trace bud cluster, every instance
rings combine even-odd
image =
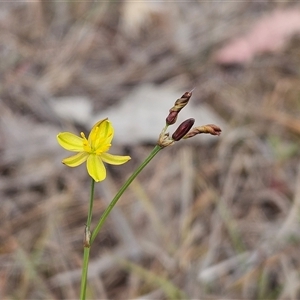
[[[184,139],[190,138],[198,134],[204,133],[214,135],[220,135],[221,131],[220,127],[216,126],[217,125],[211,124],[205,125],[192,128],[195,121],[193,118],[190,118],[181,123],[174,133],[170,138],[169,133],[166,133],[168,126],[175,124],[179,113],[188,103],[192,95],[192,91],[190,92],[185,92],[180,99],[177,99],[173,107],[169,111],[169,113],[166,119],[166,126],[162,131],[159,137],[157,144],[163,148],[173,144],[177,141]]]

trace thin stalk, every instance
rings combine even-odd
[[[93,178],[91,181],[90,201],[89,204],[89,209],[88,213],[87,222],[86,226],[89,228],[90,228],[92,217],[92,213],[94,197],[94,192],[95,182]]]
[[[92,234],[90,239],[88,235],[90,232],[90,228],[92,216],[92,212],[94,197],[94,188],[95,182],[92,178],[90,197],[90,202],[86,226],[85,243],[84,248],[83,262],[81,282],[81,288],[80,299],[85,300],[86,294],[87,276],[88,270],[88,266],[90,250],[90,246],[101,229],[105,221],[113,208],[121,196],[131,183],[144,168],[162,148],[157,145],[145,160],[135,171],[128,179],[120,189],[111,202],[102,215],[95,229]]]
[[[83,265],[82,268],[81,285],[80,300],[84,300],[86,296],[86,292],[87,278],[88,268],[90,249],[90,228],[92,217],[92,213],[94,197],[94,191],[95,183],[94,179],[92,179],[91,184],[89,207],[86,226],[85,232],[84,245]]]
[[[91,244],[92,244],[103,225],[108,216],[113,208],[114,207],[121,196],[131,183],[144,168],[153,158],[153,157],[163,148],[159,146],[157,144],[149,155],[144,161],[134,172],[123,185],[110,203],[109,205],[103,213],[97,225],[92,234],[91,239]]]
[[[88,247],[84,247],[83,264],[82,269],[81,286],[80,298],[81,300],[85,300],[86,298],[86,288],[87,282],[88,264],[89,260],[90,248]]]

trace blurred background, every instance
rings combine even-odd
[[[195,117],[197,126],[213,122],[223,129],[220,137],[197,136],[190,141],[181,141],[161,151],[133,183],[120,200],[92,247],[87,295],[92,299],[299,299],[300,185],[300,5],[295,1],[185,2],[138,1],[66,1],[0,2],[0,299],[75,299],[79,296],[83,245],[83,233],[87,215],[90,181],[84,166],[72,169],[61,165],[61,159],[70,155],[56,143],[57,132],[65,131],[88,133],[94,122],[104,117],[111,119],[116,131],[112,153],[132,156],[132,161],[122,166],[108,166],[108,179],[96,185],[93,226],[124,181],[152,150],[169,110],[182,94],[195,88],[189,105],[182,111],[181,118]]]

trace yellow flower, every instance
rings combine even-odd
[[[129,156],[118,156],[107,153],[111,146],[111,142],[113,138],[114,132],[112,125],[107,118],[96,123],[93,127],[87,139],[82,131],[80,137],[68,132],[62,132],[57,135],[57,141],[64,149],[75,152],[79,152],[79,153],[67,158],[62,161],[62,163],[70,167],[75,167],[87,161],[87,170],[90,176],[96,181],[103,181],[106,177],[106,170],[103,162],[115,165],[120,165],[125,163],[132,158]]]

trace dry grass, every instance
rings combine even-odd
[[[49,97],[67,95],[84,95],[92,98],[95,111],[115,103],[141,82],[175,84],[184,91],[196,86],[194,101],[205,101],[228,121],[228,127],[213,146],[191,146],[183,143],[163,150],[132,185],[113,212],[92,248],[89,275],[88,296],[94,299],[300,299],[299,261],[300,229],[299,223],[300,205],[300,38],[294,38],[282,52],[259,57],[245,67],[233,66],[221,69],[212,62],[211,54],[229,37],[244,29],[260,15],[274,8],[296,5],[292,3],[245,2],[172,4],[160,7],[139,7],[139,11],[146,14],[147,25],[143,28],[130,9],[121,3],[99,2],[36,2],[1,3],[0,19],[1,56],[0,142],[0,299],[77,299],[79,293],[82,257],[82,240],[87,211],[89,184],[84,168],[69,169],[62,166],[60,161],[64,154],[54,141],[56,133],[63,130],[81,131],[75,124],[63,122],[50,110]],[[109,168],[109,178],[97,186],[93,220],[95,224],[112,197],[133,169],[147,156],[152,147],[141,146],[122,149],[131,153],[132,161],[122,168]],[[187,34],[179,34],[184,25]]]

